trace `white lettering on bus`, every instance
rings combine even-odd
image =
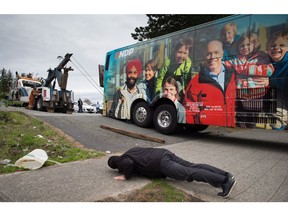
[[[124,57],[131,55],[134,51],[134,48],[130,48],[132,49],[128,49],[126,50],[120,51],[119,56],[119,58]]]

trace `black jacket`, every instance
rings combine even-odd
[[[146,148],[136,147],[129,150],[122,155],[120,157],[118,163],[118,168],[119,172],[124,174],[126,179],[128,179],[134,174],[142,175],[151,178],[161,178],[166,177],[161,174],[161,160],[163,153],[167,151],[166,149],[156,148]]]

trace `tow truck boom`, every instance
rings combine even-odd
[[[48,74],[48,76],[43,85],[43,87],[48,87],[55,78],[57,79],[59,86],[61,89],[62,90],[66,90],[68,76],[68,72],[74,69],[70,68],[72,67],[66,68],[65,69],[65,65],[70,61],[70,57],[74,54],[71,54],[67,53],[64,58],[54,70],[51,69],[51,68],[47,70]],[[64,71],[63,75],[62,73],[62,68]],[[53,88],[54,90],[54,87]]]

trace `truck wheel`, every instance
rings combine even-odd
[[[174,132],[178,124],[177,121],[177,112],[174,106],[170,104],[165,104],[161,105],[155,110],[153,118],[153,122],[156,129],[163,134],[170,134]]]
[[[147,103],[142,101],[138,103],[134,106],[134,107],[132,111],[132,117],[133,121],[137,126],[144,127],[148,127],[152,125],[152,113],[151,109]]]
[[[191,132],[197,132],[202,131],[208,128],[208,125],[190,125],[186,124],[185,126],[186,130],[190,131]]]
[[[40,95],[37,99],[36,104],[36,109],[39,111],[43,111],[44,110],[43,103],[43,99]]]

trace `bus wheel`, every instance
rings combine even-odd
[[[208,125],[196,125],[190,124],[192,125],[186,124],[185,126],[186,130],[190,131],[191,132],[197,132],[202,131],[208,128]]]
[[[133,122],[137,125],[141,127],[147,127],[151,126],[152,122],[152,113],[151,109],[147,103],[142,101],[138,103],[134,106],[132,113],[132,116]]]
[[[175,131],[176,128],[178,124],[177,123],[177,112],[174,106],[170,104],[164,104],[157,107],[157,108],[154,113],[153,120],[153,121],[155,128],[163,134],[170,134]]]
[[[36,109],[39,111],[43,111],[44,110],[43,103],[43,99],[41,96],[37,98],[36,105]]]

